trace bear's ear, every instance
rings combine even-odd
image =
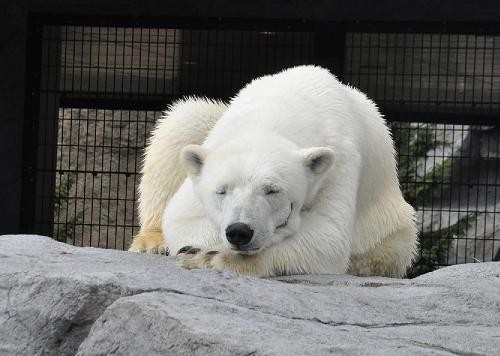
[[[183,166],[187,173],[191,176],[195,177],[200,175],[203,165],[208,154],[208,150],[198,145],[187,145],[182,149],[180,158]]]
[[[323,147],[314,147],[301,150],[302,151],[303,159],[304,164],[308,170],[312,173],[316,175],[320,175],[324,173],[332,167],[334,160],[334,152],[331,148]]]

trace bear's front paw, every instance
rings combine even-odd
[[[217,263],[215,256],[221,253],[222,249],[218,250],[218,249],[207,251],[208,250],[202,251],[201,249],[190,246],[185,246],[179,250],[177,254],[179,261],[180,266],[187,269],[208,268],[223,269],[223,266],[219,263]],[[219,268],[216,267],[218,264]]]
[[[267,275],[260,262],[260,258],[256,255],[249,256],[235,253],[224,247],[205,250],[201,250],[190,246],[185,246],[178,251],[178,262],[180,266],[187,269],[210,268],[220,270],[226,270],[236,272],[245,275],[261,277]]]
[[[148,231],[142,232],[135,237],[128,251],[139,253],[157,254],[164,255],[168,255],[169,253],[162,234],[160,230],[152,230]]]

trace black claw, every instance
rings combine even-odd
[[[189,249],[186,253],[187,254],[198,254],[196,253],[200,252],[200,248],[193,248]]]
[[[212,256],[215,255],[219,253],[219,251],[208,251],[207,253],[206,251],[206,255]]]
[[[192,246],[185,246],[183,247],[182,248],[178,250],[177,254],[186,253],[188,253],[186,252],[192,249]]]

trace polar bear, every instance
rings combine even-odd
[[[402,277],[415,255],[417,240],[414,209],[404,200],[398,182],[393,142],[384,120],[374,103],[358,90],[342,84],[328,70],[315,66],[299,66],[253,80],[227,104],[205,99],[188,98],[175,104],[157,125],[146,151],[139,200],[141,231],[131,245],[130,251],[179,254],[181,266],[188,268],[213,268],[261,277],[293,274],[322,273],[334,274],[347,273],[363,276],[377,275],[393,277]]]

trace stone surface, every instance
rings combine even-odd
[[[411,280],[330,275],[291,276],[274,279],[258,279],[239,276],[226,272],[206,270],[186,271],[176,266],[175,258],[152,255],[140,255],[121,251],[72,247],[41,236],[0,236],[0,355],[53,354],[106,355],[110,354],[151,355],[159,354],[276,355],[340,353],[354,355],[450,354],[491,355],[500,353],[500,262],[452,266]]]

